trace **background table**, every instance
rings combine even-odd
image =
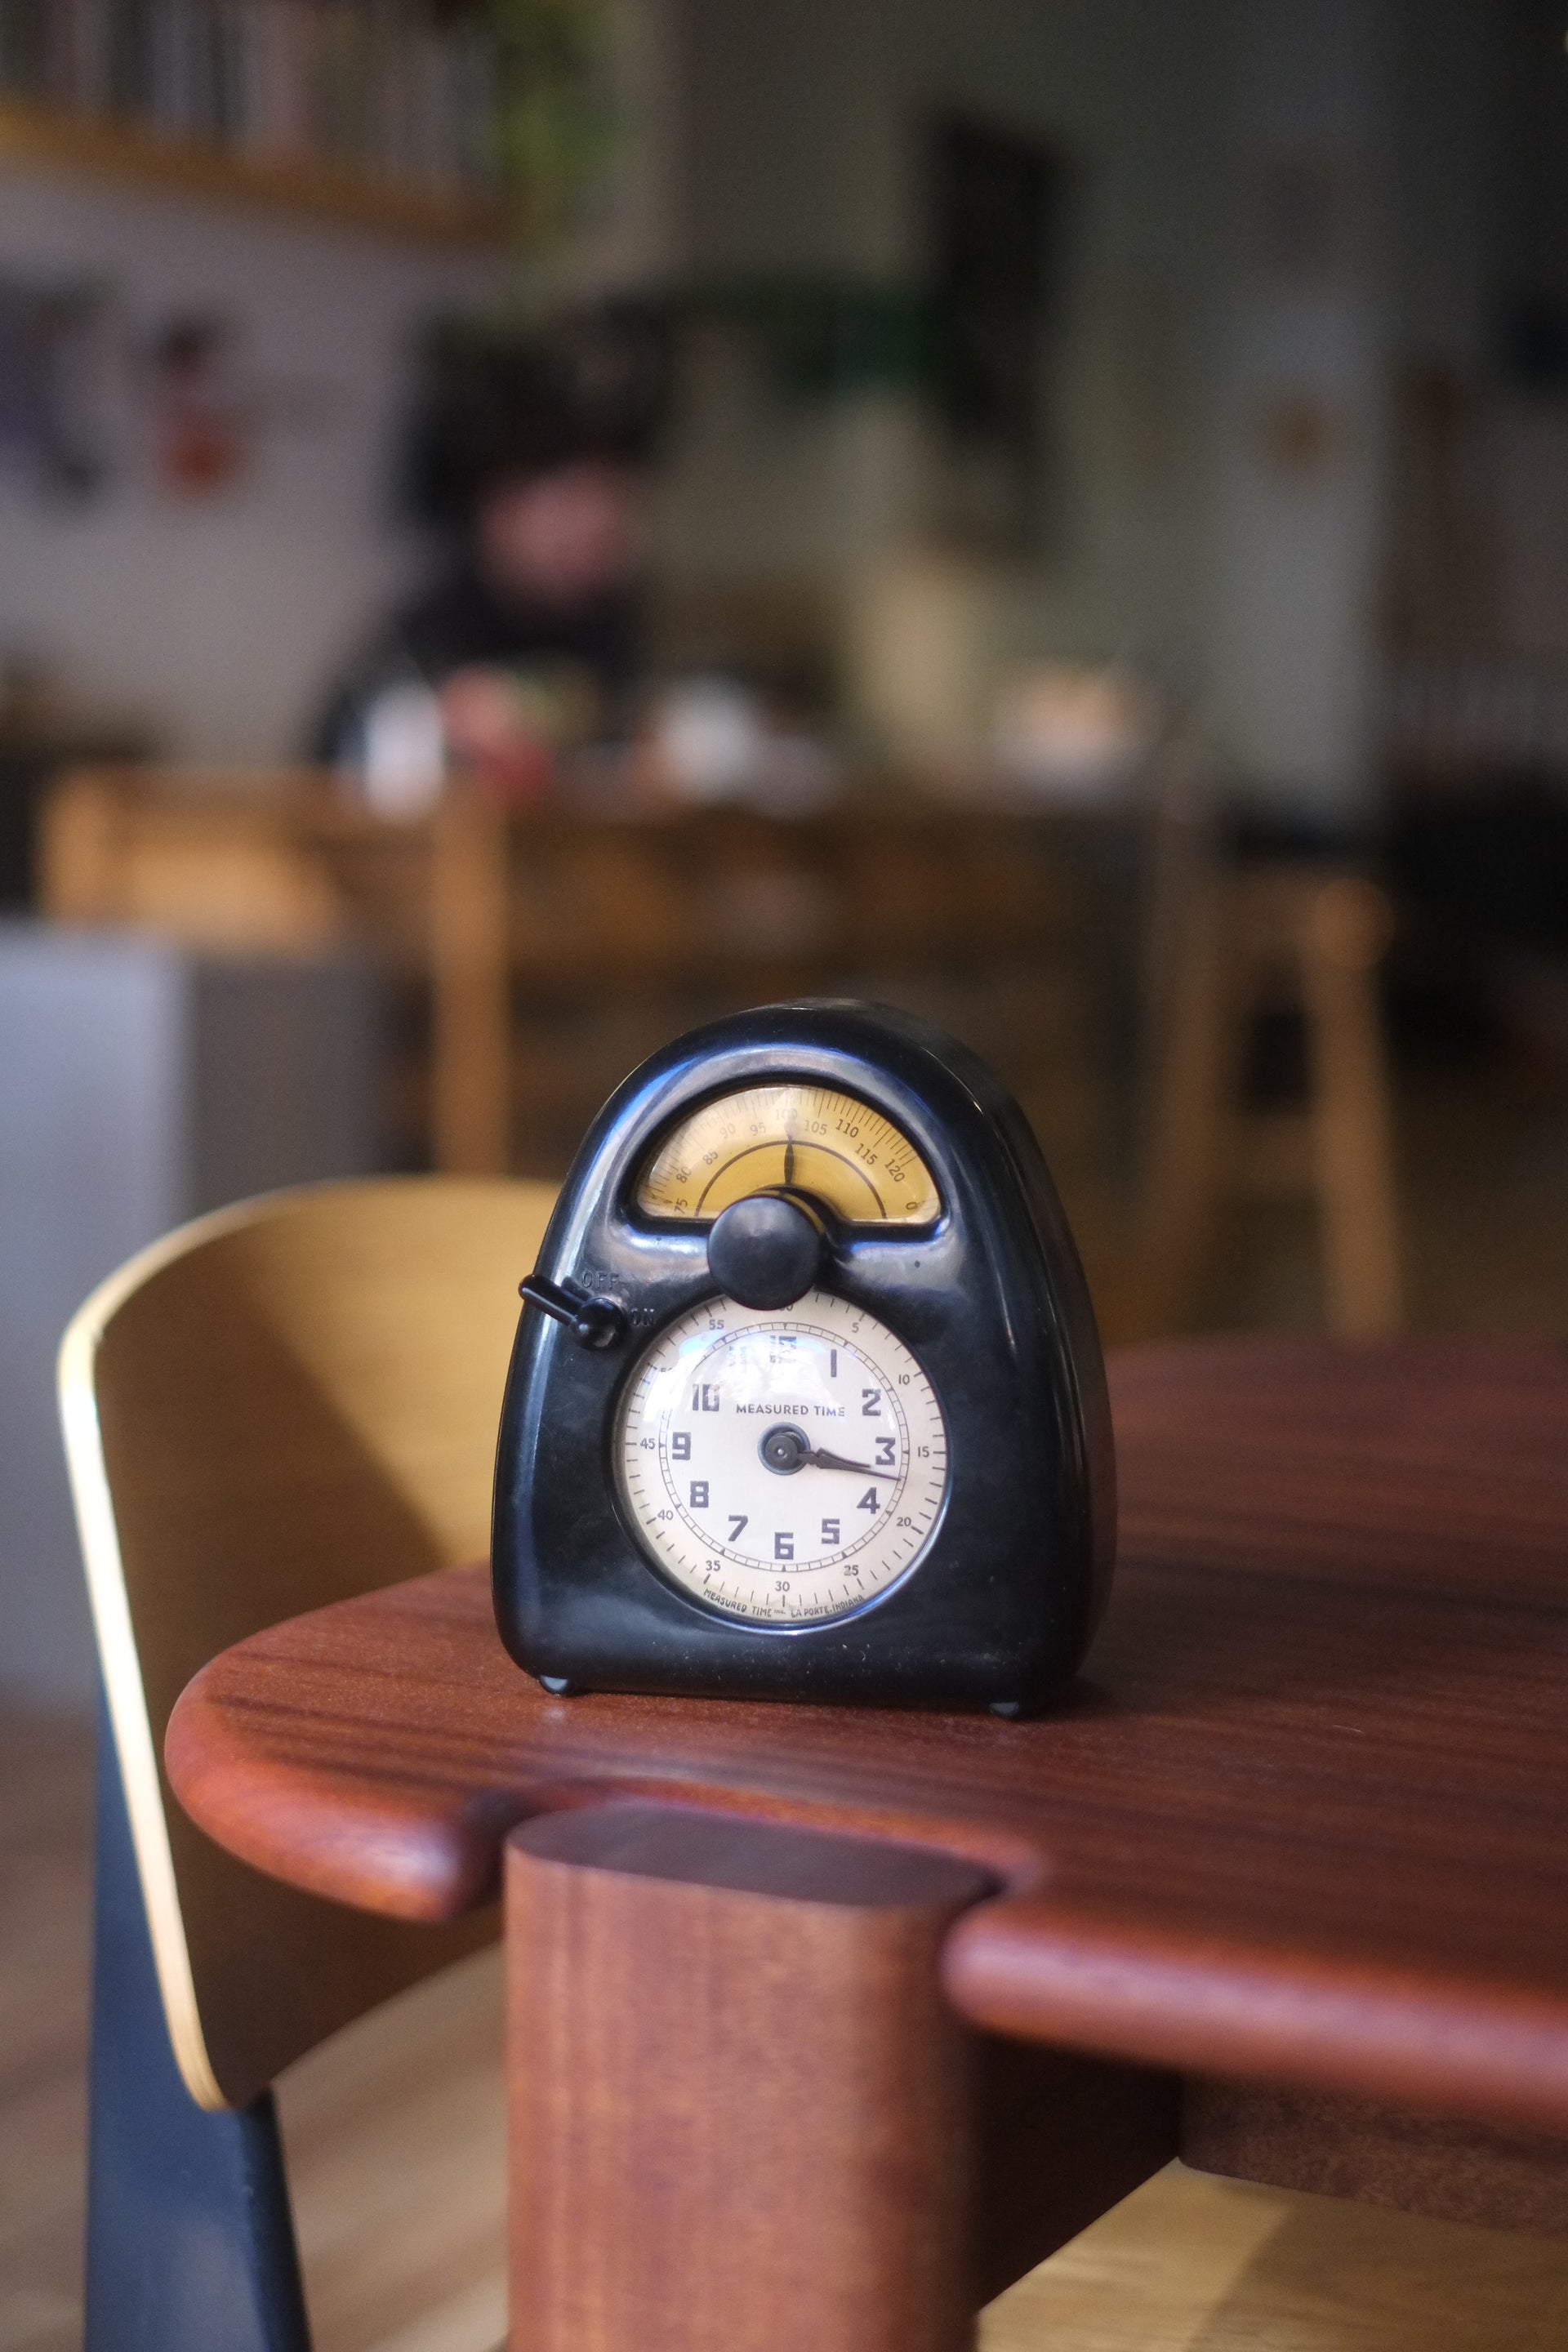
[[[211,1835],[257,1865],[316,1892],[409,1918],[447,1919],[495,1895],[510,1833],[509,1933],[519,2135],[515,2285],[536,2342],[555,2347],[802,2342],[799,2310],[770,2321],[781,2278],[824,2277],[826,2343],[957,2344],[963,2314],[1175,2152],[1215,2169],[1521,2228],[1568,2232],[1568,1359],[1547,1348],[1233,1342],[1139,1352],[1112,1368],[1124,1520],[1116,1598],[1082,1682],[1059,1713],[1037,1722],[595,1696],[552,1701],[505,1659],[479,1569],[423,1579],[278,1626],[212,1663],[175,1709],[166,1755],[177,1795]],[[712,2268],[739,2240],[767,2293],[708,2335],[683,2245]],[[789,2138],[791,2197],[754,2211],[760,2148],[780,2166]],[[769,1971],[771,2007],[736,2041],[723,2021]],[[922,2282],[915,2310],[895,2291],[901,2263]],[[572,2275],[540,2278],[553,2246],[567,2248]],[[815,2180],[832,2191],[803,2240]]]

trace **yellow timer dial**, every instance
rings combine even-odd
[[[734,1202],[768,1186],[789,1185],[807,1192],[848,1223],[923,1225],[939,1215],[940,1199],[931,1172],[909,1139],[886,1118],[849,1094],[797,1081],[751,1087],[719,1097],[689,1116],[668,1137],[643,1171],[636,1194],[638,1208],[657,1217],[708,1222]]]

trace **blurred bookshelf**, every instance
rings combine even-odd
[[[492,167],[494,88],[484,30],[471,16],[437,20],[412,0],[0,0],[0,158],[364,226],[388,234],[457,243],[491,243],[504,236],[508,211]]]
[[[239,154],[205,142],[146,131],[137,124],[0,99],[0,161],[26,162],[222,200],[235,200],[413,237],[458,244],[495,243],[505,235],[506,213],[500,198],[485,191],[450,191],[402,182],[353,166]]]

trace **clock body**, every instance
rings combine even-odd
[[[605,1108],[566,1181],[530,1284],[512,1360],[498,1450],[492,1559],[498,1625],[514,1658],[551,1687],[1035,1710],[1077,1672],[1106,1599],[1114,1544],[1114,1468],[1099,1340],[1075,1248],[1031,1132],[1004,1088],[965,1047],[908,1015],[855,1003],[815,1002],[763,1008],[690,1033],[641,1066]]]

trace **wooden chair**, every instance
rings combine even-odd
[[[612,821],[547,811],[510,817],[479,794],[452,793],[434,821],[432,900],[433,1123],[437,1164],[457,1172],[487,1173],[511,1164],[517,1128],[574,1141],[611,1086],[645,1054],[699,1018],[792,994],[840,992],[921,998],[946,976],[1021,973],[1032,992],[1060,997],[1086,916],[1064,870],[1052,821],[1025,811],[931,806],[895,798],[786,821],[741,808],[689,809]]]
[[[886,992],[920,1002],[947,975],[1024,981],[1010,992],[1072,1026],[1079,934],[1094,928],[1058,857],[1055,825],[1026,812],[926,805],[889,789],[884,800],[791,822],[737,808],[646,811],[612,817],[560,808],[510,814],[459,784],[429,819],[394,823],[354,803],[324,771],[231,772],[127,767],[82,771],[62,781],[45,804],[39,838],[43,908],[56,920],[146,926],[196,948],[289,955],[357,950],[375,960],[392,991],[387,1123],[401,1150],[457,1175],[503,1172],[525,1136],[541,1170],[564,1167],[588,1118],[624,1072],[673,1034],[715,1013],[796,992]]]
[[[1160,820],[1149,930],[1147,1108],[1141,1320],[1151,1332],[1184,1328],[1198,1292],[1222,1202],[1236,1196],[1310,1200],[1320,1215],[1329,1329],[1344,1338],[1384,1337],[1401,1329],[1403,1308],[1392,1119],[1376,976],[1394,924],[1385,894],[1357,872],[1311,860],[1273,859],[1228,866],[1220,856],[1199,800],[1176,797]],[[1299,1013],[1305,1032],[1307,1098],[1302,1110],[1263,1108],[1242,1099],[1247,1040],[1258,1013],[1278,1008]]]
[[[136,1257],[89,1298],[68,1329],[60,1357],[60,1407],[107,1701],[100,1756],[86,2333],[89,2352],[305,2352],[309,2338],[269,2084],[281,2069],[356,2016],[495,1936],[494,1911],[454,1931],[373,1919],[252,1872],[198,1832],[169,1797],[160,1760],[168,1712],[192,1672],[237,1638],[315,1606],[486,1552],[494,1436],[516,1309],[514,1281],[531,1263],[553,1201],[550,1187],[516,1181],[408,1179],[332,1186],[259,1200],[196,1222]]]
[[[360,940],[399,966],[424,963],[429,827],[389,822],[342,793],[331,772],[310,769],[232,770],[127,765],[74,771],[54,786],[39,814],[38,863],[41,909],[54,919],[150,928],[195,947],[236,951],[312,954]]]

